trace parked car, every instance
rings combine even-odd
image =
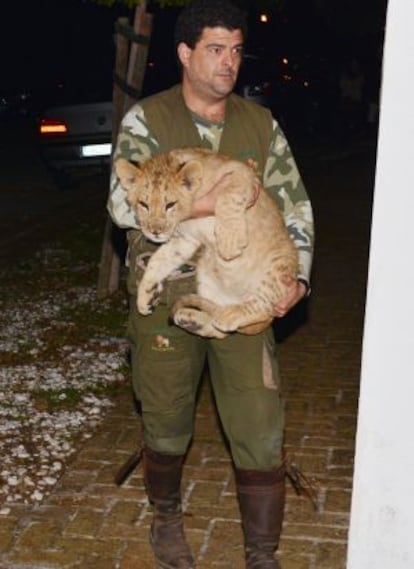
[[[112,112],[113,106],[111,101],[98,102],[53,107],[46,109],[39,122],[39,129],[42,155],[47,165],[57,170],[65,170],[75,167],[108,164],[111,153],[112,119]]]
[[[106,84],[94,85],[84,83],[77,87],[71,84],[67,87],[62,84],[56,84],[46,89],[39,97],[39,111],[37,119],[37,126],[40,154],[45,164],[57,181],[58,185],[66,185],[70,175],[77,169],[87,167],[107,167],[110,161],[112,129],[112,116],[111,85],[108,80]]]
[[[102,98],[103,89],[92,97],[89,89],[83,96],[79,93],[65,94],[63,87],[61,94],[57,88],[55,100],[61,100],[62,104],[54,104],[45,108],[38,119],[38,129],[41,155],[46,165],[52,173],[60,186],[66,184],[68,174],[80,168],[94,166],[108,167],[111,157],[112,117],[113,105],[110,99],[110,88],[106,87],[107,100]],[[255,56],[247,56],[235,90],[242,96],[263,105],[268,105],[267,92],[269,85],[267,79],[263,79],[259,76],[255,78],[254,69],[258,67]],[[160,84],[160,77],[166,77],[162,70],[150,63],[148,76],[144,85],[144,95],[169,86],[178,80],[180,76],[172,77],[170,72],[168,79],[168,84]],[[154,80],[150,77],[154,73]],[[87,93],[89,100],[85,100]]]

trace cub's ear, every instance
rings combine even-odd
[[[136,166],[130,162],[123,158],[120,158],[115,161],[114,165],[115,171],[117,175],[120,180],[122,186],[128,191],[135,190],[137,186],[137,182],[140,176],[140,169]]]
[[[193,193],[196,193],[199,189],[201,187],[203,174],[203,168],[201,162],[198,160],[191,160],[187,162],[180,168],[179,173],[183,187]]]

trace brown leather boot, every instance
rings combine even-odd
[[[283,464],[280,468],[268,471],[261,471],[236,469],[236,483],[245,543],[245,549],[246,569],[282,569],[275,557],[275,553],[278,547],[282,527],[285,501],[285,468]]]
[[[195,565],[190,549],[185,539],[184,533],[180,491],[183,460],[183,456],[168,455],[155,452],[146,447],[143,452],[143,458],[144,480],[149,500],[153,506],[154,512],[150,535],[150,541],[156,560],[158,569],[193,569]]]

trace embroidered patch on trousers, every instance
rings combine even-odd
[[[174,351],[174,346],[173,348],[170,344],[170,340],[167,336],[160,334],[156,334],[153,339],[151,349],[155,351],[163,352],[170,351]]]

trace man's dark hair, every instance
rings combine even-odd
[[[227,0],[194,0],[182,10],[178,17],[175,28],[174,41],[176,48],[180,42],[184,42],[189,48],[193,49],[201,37],[204,28],[209,27],[222,27],[231,31],[241,29],[244,38],[246,38],[247,32],[247,18],[245,13],[235,5]]]

